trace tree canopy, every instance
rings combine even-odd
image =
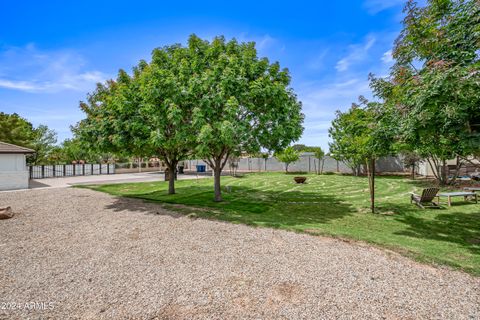
[[[221,201],[220,182],[220,175],[229,155],[236,152],[257,153],[262,148],[269,150],[281,150],[300,137],[303,131],[303,116],[300,103],[290,86],[290,76],[287,69],[282,69],[278,62],[270,63],[267,58],[258,58],[254,42],[239,43],[234,39],[227,42],[223,37],[216,37],[211,43],[192,35],[189,41],[189,47],[197,53],[193,62],[197,68],[192,85],[197,91],[196,105],[193,111],[193,126],[197,131],[195,152],[213,168],[215,177],[214,187],[216,201]]]
[[[25,119],[21,117],[16,113],[8,114],[0,112],[0,141],[8,143],[26,147],[30,147],[33,139],[34,131],[33,125]]]
[[[457,156],[464,157],[480,153],[480,110],[480,59],[478,54],[480,47],[480,5],[478,1],[444,0],[440,1],[429,1],[427,6],[419,7],[415,1],[408,1],[405,9],[406,13],[403,30],[396,41],[393,53],[395,63],[388,78],[384,79],[371,77],[374,93],[384,100],[385,104],[397,118],[399,140],[408,150],[416,153],[429,161],[438,180],[442,183],[447,183],[446,161]]]
[[[211,42],[203,40],[192,34],[186,47],[179,44],[154,49],[151,62],[141,61],[134,69],[131,76],[121,69],[117,78],[99,86],[80,106],[88,117],[77,125],[75,130],[82,139],[101,151],[124,152],[133,155],[157,155],[166,162],[170,170],[174,171],[178,161],[193,154],[204,159],[213,168],[215,176],[214,188],[216,201],[221,201],[220,174],[229,156],[240,152],[255,153],[264,148],[268,150],[282,149],[301,136],[303,117],[300,104],[290,86],[290,77],[287,69],[281,69],[279,63],[270,63],[267,58],[258,58],[254,42],[239,43],[234,39],[227,42],[223,37],[217,37]],[[174,193],[172,178],[170,184],[170,193]]]
[[[82,110],[86,112],[87,118],[79,123],[76,130],[82,140],[102,151],[109,151],[134,156],[149,156],[158,155],[167,165],[170,172],[174,172],[179,161],[187,157],[189,153],[193,152],[193,145],[195,134],[192,128],[192,112],[197,100],[197,93],[194,82],[195,68],[195,50],[177,45],[153,49],[151,62],[140,61],[138,65],[133,69],[133,75],[128,75],[125,71],[120,70],[117,79],[108,81],[105,85],[98,85],[97,90],[89,96],[87,102],[81,104]],[[174,174],[170,174],[169,186],[169,193],[175,193],[174,184]]]

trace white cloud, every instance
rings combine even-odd
[[[324,66],[325,68],[325,59],[330,50],[329,48],[323,50],[319,53],[307,64],[310,69],[314,70],[318,70],[323,68]]]
[[[369,49],[376,43],[376,38],[370,35],[368,36],[363,44],[358,44],[350,45],[349,48],[350,53],[346,56],[337,62],[336,67],[337,71],[342,72],[347,71],[352,64],[363,61],[367,57]]]
[[[67,50],[51,51],[40,51],[34,45],[30,44],[24,47],[11,47],[0,51],[0,88],[24,91],[29,92],[46,92],[50,93],[66,90],[85,91],[94,88],[95,83],[104,81],[107,77],[107,75],[97,70],[88,70],[86,67],[87,64],[84,58],[76,52]]]
[[[366,9],[369,14],[374,15],[380,12],[393,7],[402,6],[406,3],[406,0],[365,0],[363,4],[364,8]]]
[[[276,41],[274,38],[267,34],[265,35],[259,39],[256,40],[256,46],[258,50],[261,50],[266,49],[275,43]]]
[[[27,91],[34,91],[36,88],[36,86],[29,82],[25,81],[14,81],[2,79],[0,79],[0,87],[6,88],[9,89],[13,89]]]
[[[387,64],[391,64],[389,63],[393,62],[392,50],[387,50],[389,51],[386,51],[383,55],[381,59],[383,63]]]

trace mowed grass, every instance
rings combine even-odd
[[[393,250],[427,263],[448,265],[480,276],[480,204],[467,203],[461,198],[455,198],[453,206],[449,208],[445,205],[440,209],[432,209],[422,210],[409,203],[409,191],[421,192],[421,188],[428,186],[427,182],[413,181],[400,177],[378,177],[376,182],[378,214],[370,214],[369,209],[368,180],[364,177],[307,174],[307,184],[296,184],[293,180],[293,176],[280,173],[255,173],[239,178],[222,176],[222,186],[224,202],[218,203],[213,202],[213,182],[212,178],[176,181],[176,195],[167,195],[167,182],[130,183],[94,186],[87,186],[92,189],[116,195],[143,199],[161,203],[168,208],[193,216],[263,227],[269,227],[363,241]]]

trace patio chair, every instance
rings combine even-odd
[[[438,203],[433,201],[437,195],[439,188],[428,188],[423,190],[421,195],[414,194],[416,193],[411,193],[411,197],[410,199],[411,203],[415,203],[418,206],[423,209],[425,209],[425,207],[440,208],[439,204]]]

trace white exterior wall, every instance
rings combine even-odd
[[[0,190],[5,190],[24,189],[28,188],[29,184],[29,173],[26,164],[25,154],[0,154]]]

